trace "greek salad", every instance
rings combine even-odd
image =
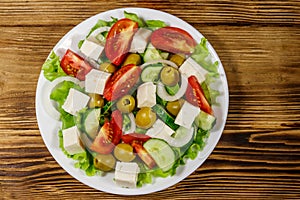
[[[86,36],[80,40],[76,49],[67,49],[61,48],[57,51],[51,53],[42,68],[44,77],[52,83],[47,98],[49,114],[63,123],[58,133],[60,147],[66,156],[75,160],[75,167],[81,169],[89,176],[103,176],[107,173],[114,173],[114,181],[119,187],[133,188],[152,183],[154,177],[167,177],[176,174],[176,170],[180,165],[184,165],[188,159],[195,159],[205,145],[205,141],[217,120],[212,105],[217,106],[216,98],[220,93],[210,87],[211,83],[218,78],[218,62],[213,61],[212,56],[207,47],[207,40],[203,37],[198,44],[188,32],[178,27],[170,26],[166,22],[159,20],[145,20],[134,13],[124,11],[124,18],[118,19],[112,16],[110,21],[99,19]]]

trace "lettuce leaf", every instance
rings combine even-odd
[[[75,167],[85,171],[86,175],[89,176],[93,176],[97,174],[101,174],[102,173],[101,171],[96,169],[93,164],[93,156],[87,151],[77,154],[71,155],[64,149],[63,142],[63,137],[62,130],[60,130],[58,134],[59,138],[59,146],[65,155],[69,158],[71,158],[75,160],[76,161],[74,165],[75,165]]]
[[[152,29],[153,30],[164,27],[168,26],[167,25],[164,21],[158,20],[146,20],[145,22],[148,28]]]
[[[218,61],[214,62],[212,60],[212,56],[207,47],[207,41],[204,37],[200,40],[202,41],[196,46],[194,51],[192,55],[191,56],[197,63],[207,70],[213,74],[218,74],[218,68],[219,64]]]
[[[145,27],[144,21],[140,18],[136,15],[138,14],[132,13],[131,13],[124,11],[124,14],[125,18],[131,19],[133,21],[138,23],[138,27],[141,28],[141,27]]]
[[[185,159],[189,158],[190,159],[194,160],[197,156],[200,151],[203,150],[204,147],[206,143],[206,139],[209,135],[209,131],[205,131],[200,128],[199,128],[196,134],[196,136],[193,143],[188,149],[185,153],[183,157]],[[183,163],[185,163],[184,161],[183,159]]]
[[[56,101],[58,104],[58,110],[60,113],[60,119],[62,122],[62,129],[65,129],[71,127],[75,125],[75,117],[72,115],[66,112],[62,109],[62,105],[63,105],[68,95],[70,89],[73,88],[78,89],[76,90],[82,91],[82,88],[78,85],[72,82],[68,81],[64,81],[58,85],[52,92],[50,95],[50,99]]]
[[[61,106],[63,105],[68,95],[70,89],[73,88],[82,92],[83,92],[83,89],[78,85],[70,81],[63,81],[59,86],[54,89],[50,95],[50,99],[55,101]]]
[[[63,70],[60,65],[60,60],[59,56],[58,56],[52,51],[49,57],[45,62],[42,67],[43,72],[44,76],[47,80],[52,81],[57,78],[62,76],[66,76],[66,74]]]

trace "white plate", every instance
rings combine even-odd
[[[41,72],[38,82],[36,94],[36,112],[39,128],[43,139],[48,149],[57,162],[72,176],[81,182],[96,189],[109,193],[125,195],[137,195],[146,194],[162,190],[171,186],[181,181],[195,171],[207,158],[211,153],[217,144],[220,138],[224,128],[227,116],[229,99],[228,96],[228,87],[225,72],[216,52],[208,42],[209,49],[213,55],[214,59],[220,61],[219,69],[220,77],[219,84],[215,86],[221,93],[217,100],[220,105],[212,107],[217,118],[217,122],[208,139],[205,147],[195,160],[189,160],[186,165],[178,167],[176,175],[171,177],[154,179],[153,184],[147,184],[140,188],[133,189],[121,188],[115,185],[113,181],[113,173],[109,173],[103,177],[99,176],[87,177],[84,171],[75,168],[73,160],[66,157],[59,147],[58,130],[60,129],[61,123],[55,120],[48,115],[43,106],[43,89],[49,85],[49,81],[45,79]],[[99,19],[110,20],[112,16],[119,19],[124,17],[123,15],[124,11],[135,13],[139,16],[145,19],[158,19],[168,23],[171,26],[176,26],[185,30],[191,34],[198,43],[203,36],[203,35],[190,25],[184,21],[174,16],[167,13],[151,9],[137,8],[125,8],[121,9],[111,10],[96,15],[84,21],[75,27],[64,36],[53,49],[56,50],[62,46],[69,46],[74,50],[78,52],[77,41],[84,38],[87,34],[92,26],[94,26]],[[69,39],[71,38],[77,42],[71,44]]]

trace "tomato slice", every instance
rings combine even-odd
[[[111,138],[109,137],[113,134],[112,133],[111,127],[109,121],[106,121],[102,127],[101,128],[98,134],[95,139],[90,148],[91,150],[101,154],[107,154],[111,153],[115,145],[111,142]]]
[[[97,136],[91,146],[90,149],[98,153],[103,154],[107,154],[111,153],[115,146],[120,142],[122,134],[122,128],[123,118],[122,113],[118,110],[116,110],[112,112],[112,118],[110,122],[108,120],[104,122],[104,124],[101,128]]]
[[[113,133],[113,137],[112,135],[111,142],[115,145],[116,145],[120,142],[122,134],[123,117],[122,113],[118,110],[116,110],[112,112],[111,119],[111,126]]]
[[[114,25],[113,25],[108,33],[106,40],[105,48],[105,52],[107,57],[114,65],[118,66],[122,63],[126,56],[130,48],[131,43],[134,35],[138,28],[138,23],[126,18],[118,20]]]
[[[151,169],[154,167],[155,167],[156,164],[154,160],[151,156],[139,142],[135,141],[133,141],[132,144],[132,146],[137,153],[141,160]]]
[[[152,138],[150,136],[138,133],[130,133],[122,136],[122,140],[123,142],[128,144],[132,144],[133,140],[134,141],[138,142],[142,144],[146,142],[148,140]]]
[[[201,110],[202,110],[207,113],[212,115],[213,113],[213,111],[205,96],[201,86],[197,79],[194,75],[193,75],[188,78],[188,84],[189,82],[187,89],[185,96],[186,96],[186,100],[190,103],[196,106],[199,106]]]
[[[127,94],[138,81],[141,73],[141,68],[132,64],[130,64],[121,68],[113,74],[113,75],[107,83],[104,90],[104,98],[105,98],[109,101],[113,101]]]
[[[154,47],[163,50],[174,53],[176,53],[191,54],[194,50],[196,43],[192,36],[189,33],[182,29],[175,27],[164,27],[156,30],[152,33],[151,38],[151,42]]]
[[[60,63],[60,65],[65,73],[68,75],[73,76],[79,79],[80,80],[85,80],[85,76],[92,68],[88,62],[86,61],[81,57],[80,56],[69,49],[68,49],[62,59]]]

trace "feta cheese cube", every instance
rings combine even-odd
[[[90,98],[89,96],[73,88],[72,87],[69,91],[68,95],[63,105],[62,106],[63,109],[70,114],[75,115],[79,110],[83,109],[87,105]]]
[[[93,42],[86,39],[83,43],[80,49],[80,50],[83,54],[89,58],[96,60],[98,60],[101,54],[104,49],[104,46],[98,44]]]
[[[138,105],[137,106],[138,108],[147,107],[151,107],[155,105],[156,103],[156,86],[152,83],[154,82],[146,82],[139,86],[137,90],[137,101]]]
[[[145,134],[153,138],[157,138],[162,139],[166,141],[170,140],[169,139],[175,131],[172,129],[162,121],[159,119],[158,118],[154,124],[153,124],[152,128],[148,129],[147,133]]]
[[[85,84],[85,91],[89,93],[93,93],[103,95],[104,90],[106,83],[108,80],[111,74],[109,73],[94,69],[93,69],[86,75]]]
[[[179,71],[187,77],[190,77],[191,75],[195,75],[199,83],[202,83],[205,79],[205,77],[208,72],[208,71],[198,64],[195,60],[190,57],[180,66]]]
[[[144,28],[140,28],[135,34],[133,38],[129,52],[136,53],[144,53],[144,52],[146,48],[150,37],[152,33],[152,31]]]
[[[63,144],[65,149],[70,155],[74,155],[75,154],[84,152],[85,150],[82,146],[82,144],[79,138],[79,131],[77,127],[75,126],[74,126],[67,129],[62,130],[63,138]]]
[[[193,123],[196,117],[200,112],[200,108],[193,105],[186,101],[185,101],[178,114],[175,120],[175,123],[188,129],[192,127],[192,123]]]
[[[115,181],[118,186],[128,188],[136,188],[137,180],[139,171],[140,171],[138,164],[134,162],[118,162],[116,163],[115,174]]]

